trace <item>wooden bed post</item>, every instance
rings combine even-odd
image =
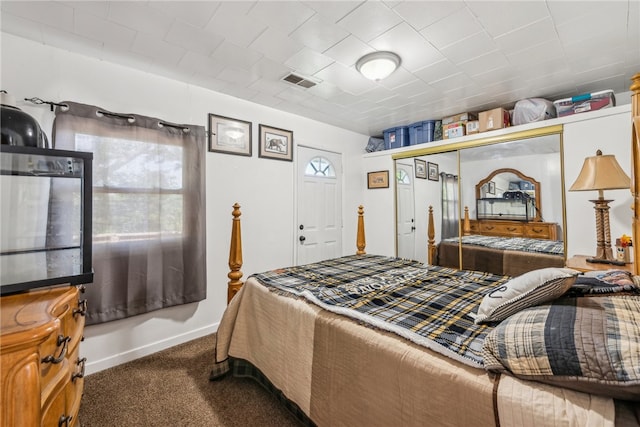
[[[631,191],[633,198],[633,225],[632,229],[634,248],[634,268],[634,274],[639,274],[640,270],[640,243],[638,239],[640,239],[640,221],[638,217],[640,213],[640,194],[637,192],[640,191],[640,73],[636,73],[632,78],[632,83],[630,87],[632,92],[631,101],[632,127],[632,168]]]
[[[471,230],[469,214],[469,210],[467,206],[466,205],[464,209],[463,230],[463,236],[467,236],[471,234]]]
[[[429,206],[428,213],[428,226],[427,230],[428,244],[428,264],[434,265],[436,254],[437,249],[435,243],[435,228],[434,223],[433,210],[432,206]]]
[[[243,282],[239,279],[244,275],[240,270],[243,264],[242,253],[242,245],[240,219],[241,213],[239,204],[235,203],[233,206],[232,216],[233,216],[231,236],[229,258],[229,262],[228,264],[231,271],[227,274],[230,280],[228,283],[228,304],[235,294],[239,291],[243,284]]]
[[[357,237],[356,241],[357,249],[356,255],[366,254],[365,249],[366,243],[365,238],[364,219],[363,215],[365,210],[361,204],[358,208],[357,232]]]

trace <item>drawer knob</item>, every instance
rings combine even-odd
[[[80,366],[80,370],[79,371],[74,373],[71,378],[72,382],[74,382],[78,378],[84,378],[85,370],[86,358],[78,358],[76,364],[76,365]]]
[[[59,357],[55,357],[54,355],[49,355],[45,357],[40,361],[43,363],[48,363],[59,364],[65,359],[69,342],[72,337],[68,336],[64,337],[63,335],[58,335],[57,342],[58,347],[62,346]]]
[[[64,415],[63,413],[59,419],[58,423],[58,427],[62,427],[63,426],[67,427],[69,426],[71,421],[73,418],[73,416],[69,415]]]

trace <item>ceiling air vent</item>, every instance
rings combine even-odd
[[[306,88],[310,88],[316,85],[317,83],[310,80],[302,77],[298,75],[291,73],[287,75],[281,80],[283,80],[292,84]]]

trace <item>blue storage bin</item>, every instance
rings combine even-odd
[[[408,128],[407,126],[401,126],[383,130],[385,149],[390,149],[403,147],[409,145]]]
[[[414,145],[428,142],[432,142],[434,139],[435,120],[427,120],[414,123],[408,126],[409,134],[409,145]]]

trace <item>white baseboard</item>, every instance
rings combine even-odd
[[[85,368],[85,375],[89,375],[143,357],[169,348],[213,333],[217,331],[219,323],[215,323],[189,332],[171,337],[140,347],[138,347],[122,353],[92,362],[87,362]]]

